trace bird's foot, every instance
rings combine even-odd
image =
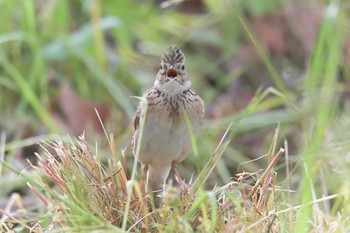
[[[175,178],[178,183],[179,184],[182,191],[182,192],[187,193],[189,193],[190,187],[191,187],[189,183],[188,185],[181,177],[176,167],[177,166],[177,162],[174,161],[172,164],[172,169],[175,175]]]

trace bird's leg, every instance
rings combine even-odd
[[[177,181],[181,186],[184,182],[181,177],[177,170],[177,163],[178,163],[177,161],[173,161],[171,165],[171,169],[172,169],[175,175],[175,177]]]
[[[190,186],[184,182],[180,175],[178,171],[177,170],[177,163],[178,163],[177,161],[173,161],[171,167],[175,175],[175,177],[177,181],[180,185],[180,186],[185,193],[188,193],[189,192]]]

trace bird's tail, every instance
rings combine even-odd
[[[163,190],[163,187],[168,176],[171,168],[171,166],[165,166],[157,167],[149,165],[147,177],[148,183],[154,193],[154,198],[156,206],[159,207],[160,203],[161,203],[161,199],[159,198],[159,194],[161,194]]]

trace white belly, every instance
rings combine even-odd
[[[174,161],[180,162],[185,159],[188,154],[191,150],[191,144],[188,129],[183,119],[179,121],[175,122],[171,121],[167,121],[159,117],[159,113],[155,112],[156,113],[148,113],[142,138],[142,142],[139,159],[143,164],[147,164],[153,166],[160,167],[166,165],[170,165]]]

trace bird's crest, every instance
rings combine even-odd
[[[167,47],[163,53],[161,59],[161,61],[168,64],[173,65],[177,63],[182,63],[185,61],[185,57],[181,50],[175,45],[171,45]]]

